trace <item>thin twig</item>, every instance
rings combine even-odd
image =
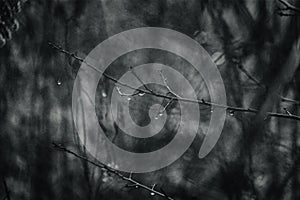
[[[284,110],[288,115],[292,115],[291,112],[288,111],[287,108],[284,108]]]
[[[175,93],[175,97],[155,92],[151,92],[145,89],[140,88],[136,88],[120,81],[93,66],[85,61],[84,59],[77,56],[75,54],[63,49],[62,47],[55,44],[49,42],[48,44],[53,48],[57,50],[62,53],[66,54],[84,63],[96,71],[103,74],[103,76],[109,79],[117,84],[137,91],[141,93],[149,94],[154,96],[171,100],[175,100],[184,102],[202,104],[200,105],[212,106],[225,109],[226,110],[230,112],[237,112],[252,113],[254,114],[260,112],[256,109],[248,108],[231,106],[218,104],[207,101],[203,99],[200,100],[196,99],[190,99],[183,97],[181,97],[176,94]],[[274,117],[292,119],[300,121],[300,116],[294,115],[290,115],[282,113],[270,112],[266,112],[267,117]]]
[[[162,71],[161,69],[160,71],[160,75],[166,88],[167,88],[169,92],[178,98],[183,98],[181,97],[172,90],[169,86],[167,82],[167,80]]]
[[[168,86],[167,80],[162,71],[161,69],[160,71],[160,75],[166,88],[167,88],[168,91],[167,95],[168,93],[173,95],[179,98],[182,98],[178,95],[173,91],[172,90],[169,85]],[[158,115],[165,111],[170,104],[171,104],[174,99],[173,97],[172,100],[171,98],[165,106],[164,106],[162,110],[159,110],[159,111],[157,115]]]
[[[280,0],[278,1],[284,5],[286,9],[292,10],[298,12],[300,12],[300,8],[297,7],[291,4],[285,0]]]
[[[289,13],[283,12],[283,11],[279,9],[277,13],[279,16],[289,17],[294,16],[299,16],[300,14],[296,13]]]
[[[125,185],[127,186],[125,187],[130,187],[141,188],[146,190],[150,192],[150,193],[154,193],[154,194],[170,200],[174,200],[174,199],[167,195],[163,193],[156,190],[153,186],[151,187],[147,186],[144,184],[132,178],[132,173],[130,173],[129,177],[127,177],[118,171],[102,163],[93,161],[72,151],[68,149],[61,145],[52,142],[53,147],[67,153],[72,155],[78,158],[95,166],[110,173],[115,175],[130,184]]]
[[[251,80],[257,85],[262,88],[265,89],[265,87],[254,77],[241,65],[238,65],[238,69],[239,69]]]
[[[239,65],[238,68],[239,69],[253,82],[258,86],[263,89],[266,89],[265,86],[262,85],[255,77],[251,75],[251,73],[246,70],[242,65]],[[282,102],[288,102],[296,105],[300,105],[300,102],[296,100],[284,97],[278,94],[277,93],[278,98],[279,96]]]
[[[145,89],[152,93],[154,93],[152,92],[154,91],[149,88],[147,86],[136,73],[137,72],[135,72],[133,67],[130,67],[131,72],[143,86]]]
[[[296,16],[300,15],[300,8],[297,7],[293,5],[285,0],[277,0],[285,7],[283,8],[278,8],[277,10],[277,14],[281,16]]]
[[[128,97],[135,96],[139,94],[139,92],[133,93],[134,94],[126,93],[122,92],[120,88],[118,87],[116,87],[117,91],[120,95],[120,96],[124,96]]]

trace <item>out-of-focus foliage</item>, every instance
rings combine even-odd
[[[7,40],[10,40],[12,36],[12,32],[17,31],[19,27],[19,23],[16,18],[16,14],[20,12],[22,3],[24,3],[28,0],[1,0],[0,3],[0,47],[4,46]]]
[[[284,113],[283,107],[299,116],[299,106],[281,101],[274,93],[293,99],[300,99],[299,42],[299,19],[295,17],[281,17],[275,13],[277,1],[261,0],[242,1],[204,0],[150,0],[37,0],[26,2],[17,18],[20,24],[20,28],[0,51],[0,122],[1,126],[0,141],[0,177],[6,180],[12,199],[145,199],[159,199],[142,190],[124,187],[125,183],[113,176],[67,154],[54,150],[51,145],[53,141],[88,156],[82,148],[73,125],[71,109],[71,98],[73,82],[80,63],[51,49],[46,42],[53,41],[83,57],[98,44],[110,36],[128,29],[147,26],[156,26],[174,29],[192,37],[198,42],[212,55],[221,73],[226,87],[228,104],[241,107],[251,107]],[[287,119],[273,118],[263,119],[258,122],[254,114],[232,113],[228,114],[224,129],[218,144],[206,158],[200,160],[197,156],[200,144],[209,122],[210,108],[201,105],[201,119],[199,135],[193,144],[183,156],[170,166],[152,173],[133,175],[148,185],[155,183],[176,199],[299,199],[299,122]],[[97,92],[97,114],[101,125],[110,139],[123,148],[138,151],[152,150],[168,142],[175,133],[180,114],[176,101],[166,109],[169,115],[164,131],[153,141],[137,141],[121,132],[114,123],[109,110],[110,97],[114,84],[109,80],[101,79]],[[209,95],[202,79],[185,60],[169,53],[149,49],[129,53],[121,57],[110,66],[106,72],[118,78],[131,67],[150,62],[158,62],[171,66],[185,75],[198,93],[198,98],[209,99]],[[142,124],[147,122],[148,107],[156,103],[160,103],[161,99],[145,95],[131,99],[131,113],[136,122]],[[260,87],[241,71],[242,66],[264,86]],[[153,85],[153,89],[166,91],[166,88]],[[0,188],[0,199],[5,193],[4,188]]]

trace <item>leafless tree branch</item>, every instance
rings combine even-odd
[[[144,84],[144,83],[136,73],[137,72],[135,72],[133,67],[130,67],[131,72],[138,80],[143,86],[145,89],[152,93],[154,92],[149,88],[148,88],[146,84]]]
[[[297,7],[288,2],[289,1],[283,0],[277,0],[285,7],[283,8],[278,8],[277,10],[277,14],[281,16],[295,16],[300,15],[300,8]]]
[[[287,8],[285,9],[289,9],[295,11],[300,12],[300,8],[297,7],[291,4],[285,0],[277,0]]]
[[[243,73],[253,82],[258,86],[263,89],[265,89],[265,85],[264,87],[256,78],[241,65],[239,65],[238,68]],[[278,94],[277,96],[280,97],[281,101],[284,102],[288,102],[296,105],[300,105],[300,102],[296,100],[284,97]]]
[[[98,69],[94,66],[90,64],[85,60],[84,59],[77,56],[75,54],[64,49],[60,46],[50,42],[48,44],[54,49],[60,52],[72,57],[76,59],[97,71],[98,72],[103,74],[103,76],[107,78],[119,85],[135,90],[140,93],[153,95],[157,97],[163,98],[171,100],[175,100],[184,102],[195,103],[208,106],[212,106],[225,109],[229,112],[232,113],[236,112],[253,113],[255,114],[259,112],[257,109],[240,107],[231,106],[218,104],[207,101],[203,99],[199,100],[190,99],[183,97],[179,97],[178,95],[174,96],[176,97],[168,95],[159,93],[153,91],[151,92],[145,89],[137,88],[131,86],[118,80],[102,71]],[[300,116],[296,115],[289,115],[284,113],[268,112],[266,114],[266,118],[269,117],[274,117],[292,119],[300,121]]]
[[[118,171],[102,163],[93,161],[72,151],[59,144],[56,144],[54,141],[52,144],[54,148],[58,149],[62,151],[72,155],[78,158],[95,166],[110,173],[115,175],[128,183],[126,186],[127,187],[141,188],[150,192],[150,194],[159,196],[170,200],[174,200],[173,198],[165,194],[165,192],[159,192],[159,191],[155,189],[156,184],[150,187],[132,178],[132,173],[130,173],[128,177],[127,177]]]

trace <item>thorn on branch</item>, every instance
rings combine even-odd
[[[290,116],[292,116],[292,114],[286,109],[288,108],[283,108],[286,113]]]
[[[132,179],[132,172],[130,172],[128,179]]]

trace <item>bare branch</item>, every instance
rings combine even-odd
[[[172,94],[178,98],[182,98],[172,90],[167,83],[167,80],[162,71],[163,70],[160,70],[160,74],[165,86],[171,94]]]
[[[265,87],[257,80],[256,79],[256,78],[251,75],[242,65],[238,65],[238,67],[240,70],[241,71],[252,81],[257,85],[262,88],[265,89]]]
[[[116,87],[117,90],[120,95],[121,96],[125,96],[129,97],[134,96],[139,94],[139,92],[131,94],[122,92],[120,88],[118,87]]]
[[[125,83],[119,81],[113,77],[103,72],[92,65],[86,62],[84,59],[77,56],[75,54],[63,49],[63,48],[59,46],[49,42],[48,44],[53,48],[78,60],[84,63],[88,66],[103,74],[103,76],[109,79],[117,84],[137,91],[144,94],[149,94],[154,96],[171,100],[175,100],[184,102],[195,103],[208,106],[212,106],[225,109],[225,110],[233,112],[238,112],[251,113],[255,114],[259,111],[256,109],[240,107],[231,106],[218,104],[207,101],[203,99],[200,100],[196,99],[190,99],[183,97],[181,97],[176,94],[169,88],[169,91],[176,97],[152,91],[153,92],[151,92],[145,89],[137,88],[131,86]],[[300,116],[294,115],[289,115],[284,113],[266,112],[267,117],[276,117],[281,118],[292,119],[300,121]]]
[[[277,14],[281,16],[296,16],[300,15],[300,8],[297,7],[293,5],[285,0],[277,0],[285,7],[283,8],[278,8],[277,10]]]
[[[278,0],[279,2],[285,6],[286,10],[289,10],[287,9],[292,10],[298,12],[300,12],[300,8],[297,7],[291,4],[285,0]]]
[[[130,67],[131,72],[138,80],[143,86],[145,89],[152,93],[154,92],[149,88],[147,86],[140,78],[135,72],[133,67]]]
[[[290,117],[292,115],[291,112],[288,111],[287,108],[284,108],[284,110]]]
[[[287,17],[294,16],[299,16],[300,14],[295,13],[291,13],[283,12],[283,11],[279,9],[277,12],[278,15],[281,16]]]
[[[163,193],[156,190],[155,190],[154,186],[150,187],[132,178],[132,173],[130,173],[129,177],[127,177],[118,171],[102,163],[93,161],[72,151],[68,149],[61,145],[57,144],[53,142],[52,144],[54,148],[58,149],[62,151],[72,155],[78,158],[95,166],[110,173],[115,175],[128,183],[126,186],[126,187],[130,187],[141,188],[150,192],[150,194],[152,194],[157,195],[170,200],[174,200],[174,199],[167,195]]]
[[[255,77],[251,75],[251,73],[246,70],[242,65],[239,65],[238,68],[239,69],[253,82],[258,86],[263,89],[266,89],[265,86],[262,85]],[[300,105],[300,102],[299,101],[284,97],[278,94],[277,93],[278,98],[279,96],[282,102],[288,102],[296,105]]]

